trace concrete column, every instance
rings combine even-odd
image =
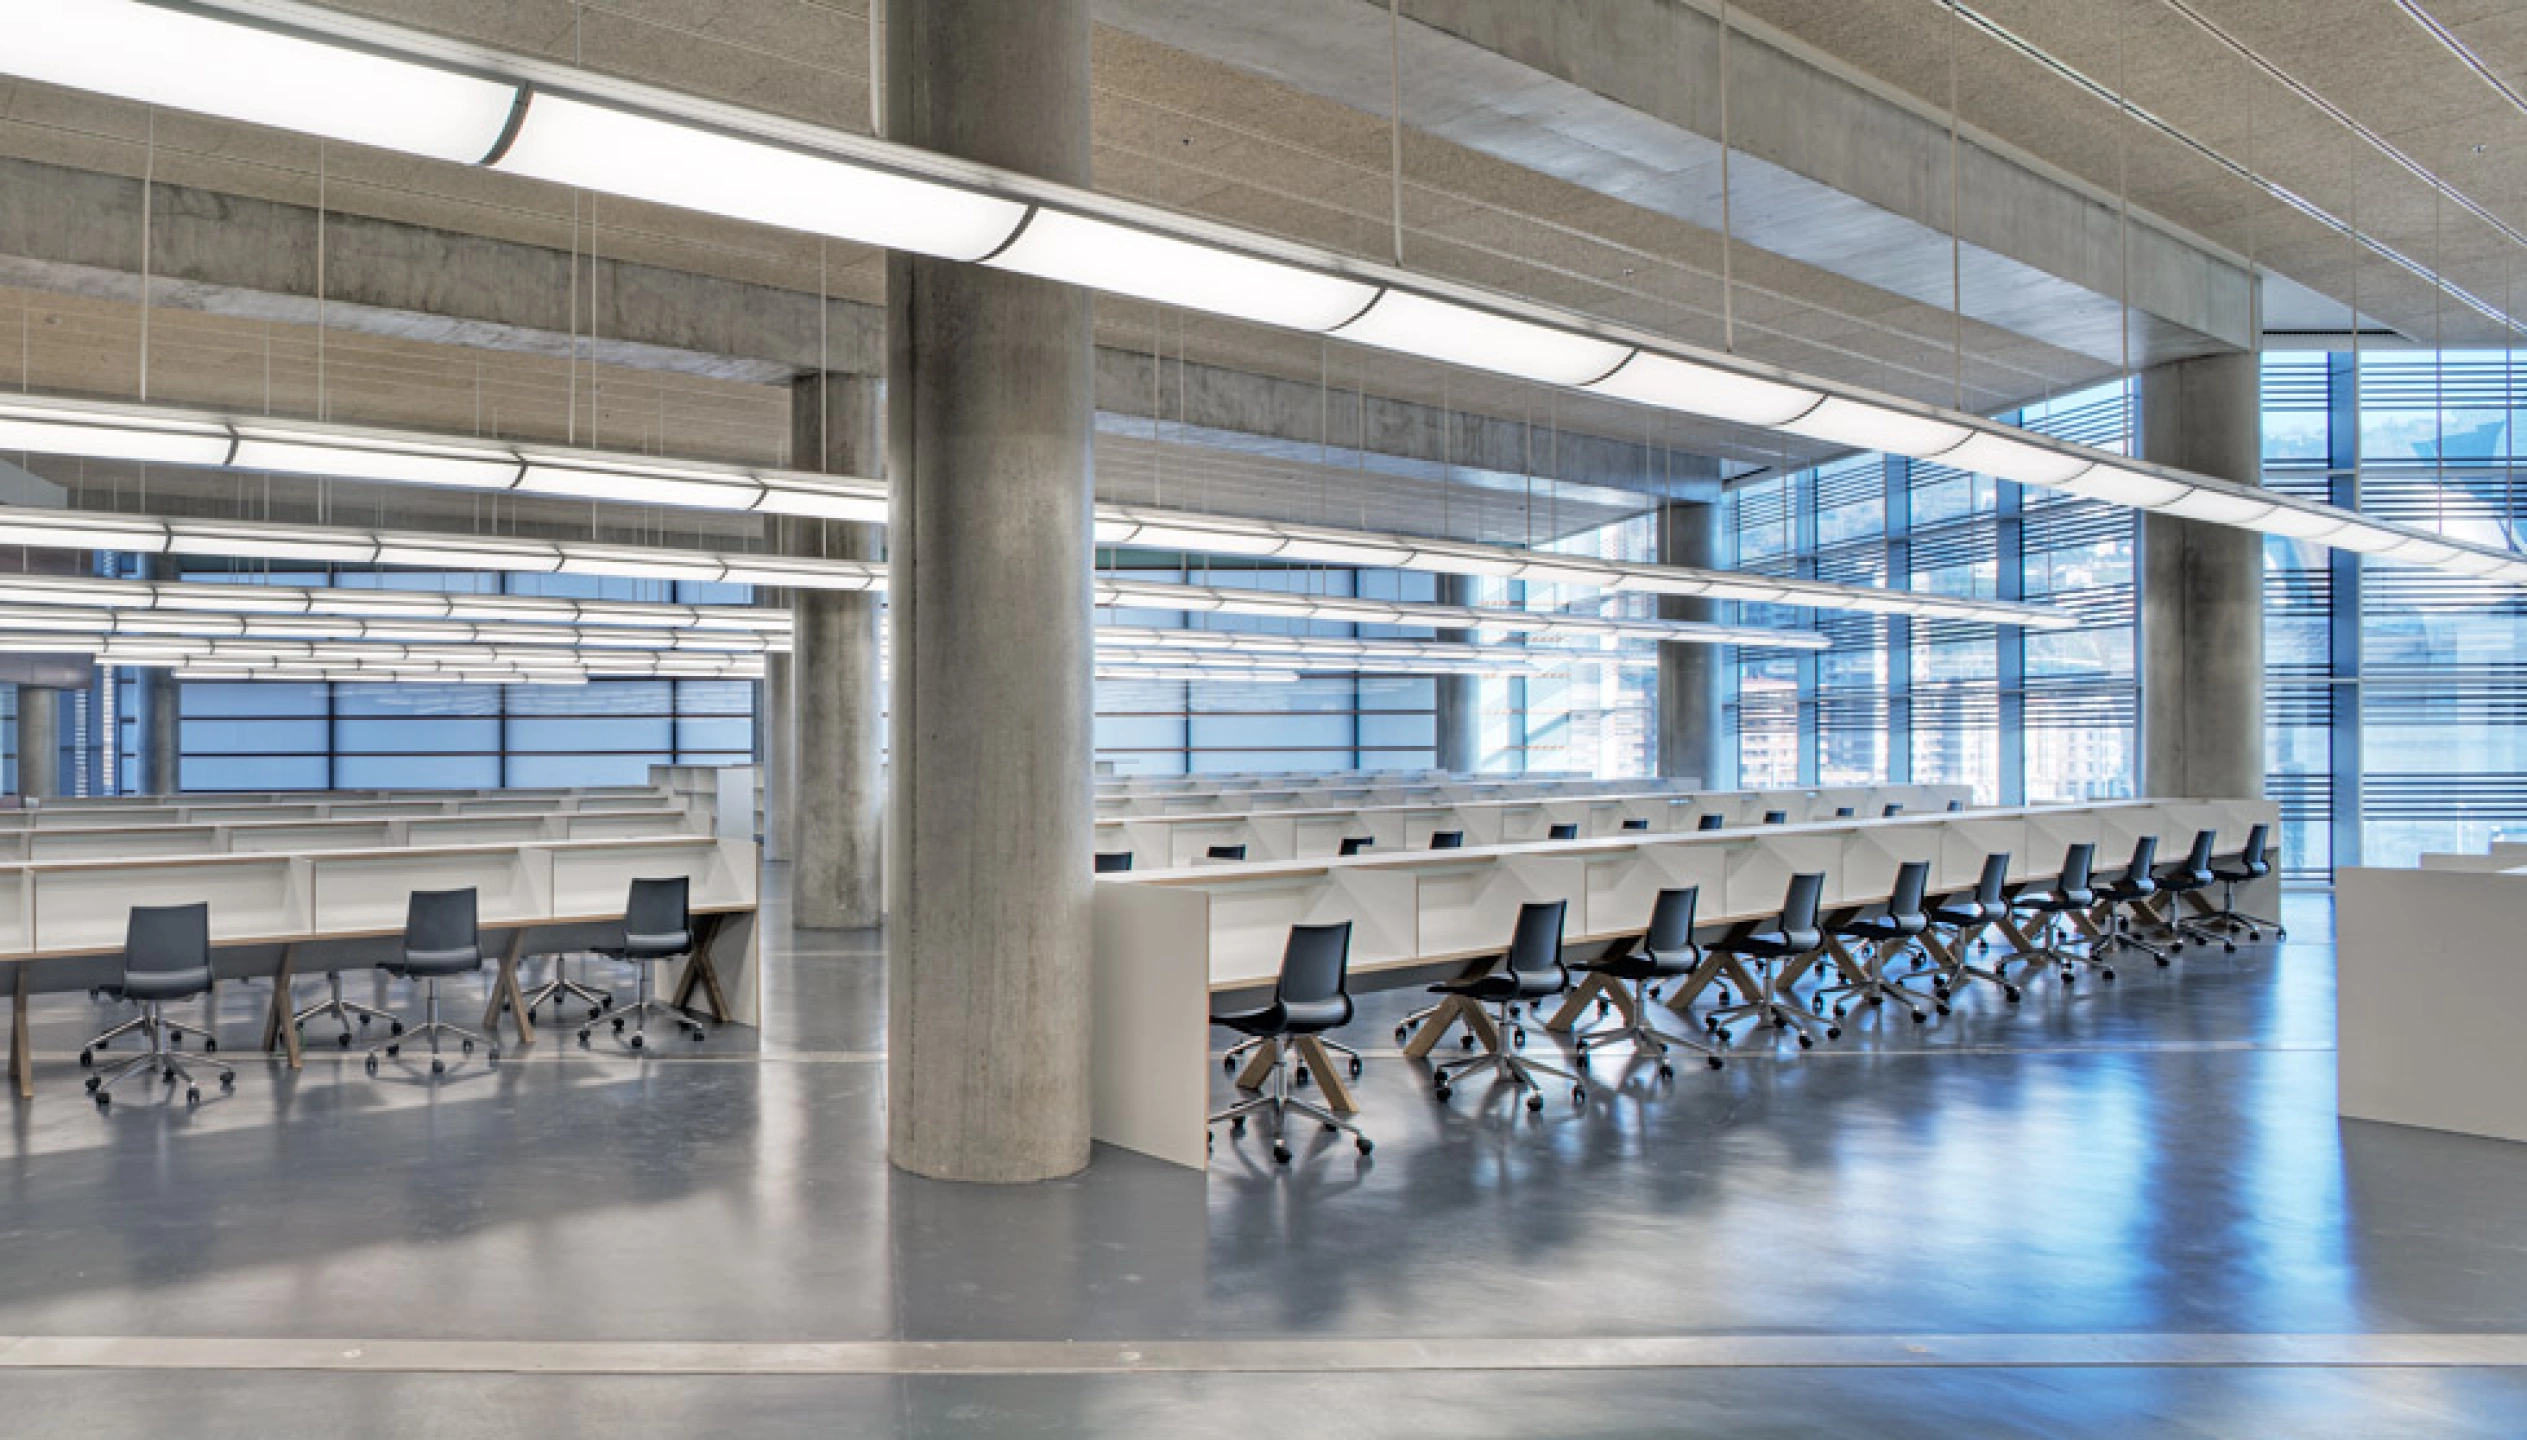
[[[764,796],[762,819],[764,859],[786,862],[793,858],[795,802],[791,793],[795,772],[795,735],[792,690],[793,656],[785,652],[765,655],[765,673],[758,691],[758,728]],[[791,609],[790,602],[784,598],[778,608]]]
[[[2263,539],[2257,532],[2151,513],[2143,518],[2140,597],[2141,793],[2152,797],[2260,797],[2264,792]],[[2140,383],[2141,454],[2145,459],[2248,484],[2260,483],[2260,369],[2254,353],[2233,353],[2172,362],[2143,372]]]
[[[1472,675],[1440,675],[1435,678],[1436,765],[1440,770],[1468,775],[1481,769],[1480,677]],[[1476,603],[1476,577],[1456,575],[1437,576],[1437,603],[1470,607]],[[1440,630],[1434,633],[1439,641],[1466,643],[1474,639],[1472,630]]]
[[[788,702],[793,716],[788,788],[794,925],[809,928],[859,928],[878,925],[884,917],[885,773],[882,764],[883,681],[879,629],[881,605],[876,593],[799,590],[792,597],[794,631]],[[833,375],[800,379],[793,389],[794,455],[812,468],[867,477],[883,473],[883,386],[874,377]],[[880,528],[857,522],[797,522],[790,534],[792,550],[837,559],[884,559]]]
[[[20,684],[17,688],[17,708],[15,736],[18,771],[18,794],[25,799],[55,798],[61,794],[60,773],[60,690]]]
[[[177,794],[180,788],[181,722],[181,684],[168,668],[152,667],[138,670],[138,688],[143,740],[139,778],[142,793],[160,796]],[[142,577],[157,581],[174,581],[182,578],[170,556],[143,556]]]
[[[1090,299],[1083,291],[1013,274],[897,253],[887,267],[893,801],[889,814],[889,1153],[896,1165],[929,1177],[1007,1183],[1069,1175],[1088,1163],[1093,782],[1090,440],[1093,402]],[[1088,0],[895,0],[886,29],[886,135],[892,140],[1079,185],[1090,181]]]
[[[1689,777],[1710,788],[1725,787],[1734,773],[1733,757],[1724,755],[1725,726],[1720,687],[1723,647],[1704,644],[1662,643],[1659,647],[1657,727],[1659,775],[1666,778]],[[1709,569],[1721,568],[1721,506],[1715,503],[1669,502],[1659,510],[1656,553],[1659,563]],[[1717,622],[1721,602],[1691,597],[1661,596],[1658,613],[1665,619]]]

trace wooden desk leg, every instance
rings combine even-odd
[[[710,954],[727,916],[715,915],[707,918],[695,938],[695,943],[675,992],[674,1008],[689,1012],[697,987],[702,990],[714,1021],[727,1024],[731,1012]]]
[[[1473,1008],[1459,996],[1444,996],[1412,1036],[1404,1051],[1405,1058],[1420,1059],[1427,1057],[1443,1037],[1446,1031],[1460,1018],[1473,1012]]]
[[[1247,1091],[1260,1091],[1278,1059],[1278,1040],[1264,1039],[1255,1048],[1248,1063],[1238,1072],[1234,1082],[1237,1088]]]
[[[1543,1026],[1549,1031],[1566,1034],[1586,1010],[1591,999],[1618,989],[1609,985],[1603,976],[1590,971],[1582,975],[1579,982],[1566,995],[1562,1004]]]
[[[1488,1012],[1475,1002],[1461,999],[1464,1020],[1481,1048],[1488,1052],[1497,1054],[1505,1048],[1504,1038]]]
[[[1706,954],[1703,961],[1661,998],[1661,1004],[1679,1018],[1691,1022],[1696,1020],[1691,1008],[1705,990],[1719,979],[1729,964],[1728,957]]]
[[[526,928],[521,927],[510,932],[510,938],[499,964],[483,1027],[487,1036],[496,1036],[500,1011],[505,1004],[513,1017],[521,1045],[534,1043],[534,1030],[518,979],[518,967],[527,936]]]
[[[1295,1043],[1299,1059],[1304,1063],[1324,1098],[1328,1108],[1336,1113],[1346,1115],[1357,1113],[1357,1106],[1345,1082],[1345,1073],[1329,1055],[1320,1039],[1315,1036],[1300,1036]]]
[[[304,1067],[301,1040],[293,1018],[291,991],[296,953],[296,945],[286,945],[274,979],[274,993],[269,1007],[261,1048],[267,1054],[279,1047],[285,1052],[289,1068],[296,1071]]]
[[[20,1099],[31,1099],[33,1094],[31,1045],[29,1034],[29,1015],[31,999],[31,964],[16,965],[11,1033],[10,1067]]]

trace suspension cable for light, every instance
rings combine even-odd
[[[1533,303],[909,147],[788,121],[519,56],[498,55],[286,0],[235,0],[220,10],[111,0],[0,0],[0,73],[269,125],[862,243],[978,263],[1743,425],[1808,435],[2115,503],[2348,548],[2513,583],[2527,583],[2527,560],[2503,548],[2456,540],[1935,408],[1801,376]]]

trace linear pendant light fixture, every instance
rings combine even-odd
[[[846,591],[883,589],[886,572],[883,563],[767,554],[611,546],[583,542],[162,518],[86,512],[0,508],[0,546],[272,559],[288,563],[380,565],[425,569],[569,574]],[[1452,606],[1100,577],[1094,590],[1097,605],[1176,613],[1221,613],[1341,623],[1643,639],[1817,650],[1830,642],[1814,631]]]
[[[2527,557],[2085,447],[1977,417],[1810,379],[1529,302],[920,150],[800,124],[519,56],[497,54],[284,0],[232,0],[218,7],[129,0],[0,0],[0,72],[872,245],[997,266],[1119,294],[1268,324],[1670,410],[1924,460],[2113,503],[2277,534],[2527,586]],[[218,437],[169,432],[151,438],[171,462],[208,448]]]
[[[201,411],[24,395],[0,400],[0,449],[234,468],[874,523],[887,520],[887,489],[882,480],[760,468],[664,463],[642,455],[457,441],[443,437],[308,422],[232,419]],[[1509,578],[1538,583],[2047,628],[2074,628],[2078,618],[2061,609],[1985,598],[1942,596],[1810,580],[1559,554],[1518,547],[1108,503],[1096,506],[1097,544],[1348,566]]]

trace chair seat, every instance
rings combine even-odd
[[[129,1001],[157,1001],[185,998],[207,992],[212,984],[212,972],[206,968],[178,971],[128,973],[120,983],[103,988],[105,993]]]
[[[439,951],[406,951],[400,959],[382,966],[391,974],[406,978],[420,977],[424,978],[462,974],[479,969],[485,960],[479,948],[470,946],[459,949]]]
[[[2231,883],[2247,883],[2261,878],[2269,872],[2269,867],[2255,868],[2244,866],[2221,867],[2215,866],[2211,873],[2215,880]]]
[[[1641,981],[1666,978],[1688,974],[1699,966],[1702,957],[1689,950],[1662,958],[1642,951],[1610,956],[1572,966],[1573,969],[1625,981]]]
[[[1439,983],[1429,987],[1431,992],[1458,996],[1488,1003],[1537,998],[1555,993],[1560,986],[1550,979],[1531,983],[1523,980],[1514,972],[1495,972],[1467,979]]]
[[[1987,912],[1979,902],[1969,900],[1960,904],[1939,906],[1930,912],[1930,918],[1937,923],[1955,926],[1979,923],[1995,917]]]
[[[2097,892],[2081,890],[2062,894],[2046,894],[2023,898],[2017,903],[2021,908],[2046,912],[2058,912],[2089,909],[2097,902]]]
[[[1348,996],[1339,996],[1332,1000],[1289,1005],[1279,1001],[1254,1009],[1211,1014],[1209,1022],[1258,1038],[1313,1035],[1348,1024],[1354,1009]]]
[[[1875,940],[1901,939],[1919,935],[1928,928],[1926,918],[1907,921],[1886,917],[1856,921],[1835,928],[1837,936]]]
[[[1766,958],[1787,958],[1805,954],[1817,948],[1822,942],[1821,937],[1804,944],[1793,938],[1779,933],[1761,933],[1715,943],[1708,948],[1726,953]]]

